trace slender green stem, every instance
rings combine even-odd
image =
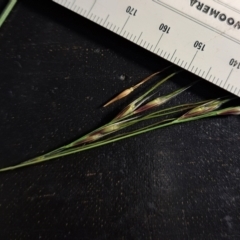
[[[182,123],[188,122],[200,119],[216,116],[218,112],[219,111],[216,111],[202,115],[186,119],[182,119],[174,118],[173,121],[159,125],[151,127],[147,126],[147,127],[142,128],[130,133],[126,133],[121,136],[117,136],[110,139],[108,139],[98,142],[83,146],[79,147],[78,149],[74,149],[73,152],[73,153],[83,151],[101,146],[114,142],[118,141],[135,136],[152,131],[158,129],[169,126]],[[63,152],[64,156],[67,155],[71,154],[71,150],[68,152]],[[61,157],[61,152],[60,154],[56,157]]]
[[[171,107],[158,111],[149,114],[143,117],[141,121],[141,118],[134,120],[136,121],[132,120],[131,122],[128,122],[119,129],[120,130],[127,127],[132,125],[138,122],[145,120],[162,116],[179,112],[185,110],[187,110],[197,105],[199,105],[205,102],[206,101],[201,101],[201,102],[189,104],[184,104],[177,106]],[[95,133],[99,131],[112,124],[117,123],[114,121],[110,121],[110,122],[90,132],[74,141],[69,144],[66,145],[58,148],[43,155],[51,156],[50,155],[56,154],[69,148],[74,147],[74,146],[76,143],[85,139],[90,135]],[[33,160],[29,160],[29,162],[31,161]],[[121,121],[121,119],[118,120]],[[175,111],[173,110],[176,109]],[[180,109],[182,110],[177,110]],[[105,136],[107,135],[106,133]]]
[[[4,9],[2,13],[0,15],[0,28],[2,25],[5,21],[7,17],[10,13],[17,2],[17,0],[9,0],[9,1],[7,5]]]
[[[168,115],[186,110],[193,107],[194,106],[202,104],[202,102],[197,102],[199,103],[185,104],[184,104],[177,106],[172,107],[158,111],[153,114],[152,113],[142,117],[136,120],[133,120],[122,125],[119,129],[120,130],[121,130],[128,127],[140,122],[141,121],[149,120],[150,119],[160,117],[166,115]],[[56,158],[53,156],[58,156],[69,151],[69,152],[73,152],[73,149],[80,149],[82,146],[73,147],[73,143],[85,138],[87,136],[85,135],[77,140],[69,144],[42,155],[37,158],[37,159],[49,159]],[[143,130],[160,124],[163,122],[168,122],[174,120],[175,120],[175,118],[173,119],[167,119],[147,126],[140,129]],[[111,121],[110,123],[104,125],[104,126],[100,127],[96,130],[92,131],[91,133],[98,131],[111,124]],[[28,163],[35,162],[36,158],[35,158],[24,162],[24,163]],[[88,146],[94,144],[100,143],[105,141],[107,140],[102,140],[104,141],[93,142],[95,143],[89,143]],[[104,136],[104,137],[115,132],[117,131],[114,131]],[[137,132],[139,130],[137,130],[133,132]],[[90,133],[88,133],[87,135],[88,137]]]
[[[138,130],[132,133],[127,133],[122,136],[113,138],[94,143],[88,145],[82,146],[76,149],[68,150],[52,156],[46,157],[43,156],[32,159],[32,161],[27,161],[17,165],[4,168],[0,169],[0,172],[2,172],[16,169],[21,168],[27,166],[33,165],[53,159],[61,157],[75,153],[91,149],[108,144],[115,142],[132,137],[145,133],[158,129],[173,125],[192,121],[209,117],[212,117],[217,115],[219,111],[215,111],[202,115],[193,117],[186,119],[176,119],[170,122],[155,126]]]
[[[183,104],[175,106],[160,110],[154,112],[149,114],[148,116],[157,115],[160,113],[161,114],[163,112],[170,112],[172,110],[180,108],[185,108],[183,107],[188,108],[186,107],[192,108],[205,103],[211,100],[206,100],[208,101],[204,101],[193,103]]]

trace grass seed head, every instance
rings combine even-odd
[[[135,107],[135,104],[132,103],[130,104],[123,109],[114,119],[117,120],[119,120],[127,116],[134,111]]]
[[[180,117],[179,120],[181,119],[185,119],[193,117],[202,115],[213,111],[218,109],[222,104],[230,100],[229,99],[223,100],[216,99],[218,100],[213,100],[211,101],[196,107],[192,109]]]
[[[236,106],[238,107],[231,107],[220,110],[217,112],[217,115],[240,115],[240,106]]]
[[[134,114],[137,114],[150,109],[157,107],[163,104],[169,100],[169,98],[168,98],[164,96],[165,97],[159,97],[155,99],[140,107],[134,111]]]
[[[125,90],[119,94],[114,98],[105,104],[103,107],[105,107],[123,98],[129,95],[129,94],[135,89],[131,87],[131,88]]]
[[[117,123],[116,123],[108,125],[101,130],[102,134],[106,134],[114,132],[120,129],[121,127],[121,122]]]

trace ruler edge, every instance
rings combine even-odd
[[[219,80],[215,83],[209,79],[207,79],[208,73],[207,74],[206,77],[203,77],[188,69],[184,66],[181,66],[177,63],[175,63],[163,56],[161,56],[150,50],[130,40],[125,37],[120,33],[117,33],[110,29],[98,23],[91,19],[91,14],[90,17],[88,16],[93,8],[97,1],[98,0],[94,0],[94,1],[89,11],[85,10],[84,14],[76,12],[76,11],[68,6],[64,5],[63,3],[59,3],[60,0],[51,0],[55,3],[78,15],[107,30],[138,46],[146,50],[159,57],[160,57],[174,65],[175,65],[196,76],[201,78],[201,79],[205,80],[214,85],[226,91],[230,94],[232,94],[238,97],[240,97],[240,86],[239,89],[236,85],[235,89],[239,90],[237,92],[232,90],[232,89],[234,85],[232,85],[232,87],[229,91],[228,87],[229,83],[226,88],[225,86],[233,70],[233,68],[225,81],[223,80],[220,81],[220,85],[218,82]],[[69,4],[73,7],[77,0],[72,0],[72,4]],[[85,17],[85,12],[87,11],[87,15]],[[157,4],[155,0],[151,0],[154,2]],[[65,0],[65,4],[67,3],[67,0]],[[208,72],[211,70],[211,66],[209,70]],[[222,85],[223,81],[224,83],[222,87]],[[223,37],[225,36],[220,35]],[[166,6],[161,6],[164,7]],[[230,40],[232,39],[227,39]]]

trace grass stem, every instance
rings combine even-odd
[[[0,28],[5,21],[8,16],[14,7],[17,2],[17,0],[9,0],[8,4],[6,6],[0,15]]]

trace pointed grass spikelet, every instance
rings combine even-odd
[[[125,90],[119,94],[111,100],[104,105],[103,107],[106,107],[115,102],[127,96],[132,92],[134,91],[134,88],[132,87],[130,88]]]
[[[180,120],[189,118],[202,115],[216,110],[220,108],[222,105],[223,104],[231,100],[232,99],[225,99],[223,100],[219,99],[215,99],[217,100],[212,100],[199,106],[192,109],[177,119]]]
[[[169,100],[171,99],[166,96],[162,96],[164,97],[160,97],[156,98],[153,100],[142,106],[135,110],[133,114],[137,114],[145,111],[159,106],[165,103]]]
[[[101,138],[105,137],[105,136],[120,130],[126,126],[125,124],[137,118],[138,117],[133,117],[135,118],[132,118],[121,121],[114,123],[110,123],[90,133],[86,135],[85,136],[84,138],[79,140],[80,141],[73,142],[75,143],[71,145],[73,146],[77,146],[88,143],[96,141],[100,139]]]
[[[217,115],[240,115],[240,106],[236,106],[238,107],[231,107],[220,110],[217,112]]]
[[[114,119],[114,121],[116,121],[129,116],[133,114],[134,114],[134,112],[138,107],[152,96],[153,95],[147,96],[158,87],[168,80],[172,77],[176,75],[179,72],[174,72],[163,79],[161,80],[147,91],[142,95],[125,107]]]
[[[106,107],[115,102],[121,99],[126,97],[127,96],[136,89],[143,84],[154,77],[155,76],[159,74],[164,71],[170,67],[172,66],[170,66],[166,67],[166,68],[162,70],[152,74],[141,81],[137,84],[132,87],[131,87],[127,89],[126,89],[119,94],[104,105],[103,107]]]
[[[125,107],[115,118],[115,120],[119,120],[127,116],[133,112],[136,107],[136,101],[133,102]]]
[[[153,108],[158,107],[163,104],[167,102],[178,95],[183,92],[189,88],[194,84],[197,82],[197,81],[193,83],[174,92],[170,94],[156,98],[153,100],[140,107],[134,111],[134,114],[137,114],[142,112]]]

